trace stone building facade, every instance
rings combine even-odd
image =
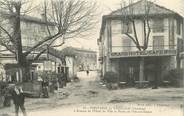
[[[100,61],[101,72],[104,77],[105,72],[111,71],[116,72],[119,76],[119,81],[127,82],[132,81],[150,81],[154,80],[157,75],[159,82],[164,81],[164,75],[172,69],[181,68],[182,62],[183,62],[182,58],[180,54],[184,49],[184,22],[183,17],[179,14],[166,8],[145,0],[141,0],[137,2],[118,10],[114,11],[108,15],[104,15],[102,21],[100,36],[98,40],[99,52],[99,56],[98,60]],[[144,17],[144,11],[143,9],[146,1],[150,6],[150,11],[148,16],[149,18],[149,22],[151,29],[151,31],[148,43],[148,48],[142,51],[138,50],[134,42],[122,31],[128,27],[123,26],[126,21],[122,18],[126,16],[122,12],[122,10],[128,10],[134,8],[134,14],[129,15],[133,15],[137,34],[140,45],[141,47],[144,43],[143,33],[144,29],[142,20]],[[129,25],[129,34],[134,36],[134,32],[132,24]]]

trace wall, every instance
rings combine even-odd
[[[66,65],[69,69],[69,78],[72,78],[74,75],[74,61],[73,57],[69,57],[67,56],[65,60],[66,60]]]
[[[104,32],[102,36],[102,41],[100,45],[102,46],[101,52],[101,56],[103,56],[103,64],[102,68],[103,76],[105,72],[113,70],[115,71],[116,68],[114,68],[116,63],[113,61],[111,62],[109,58],[111,47],[108,45],[112,45],[112,52],[123,52],[123,39],[121,38],[128,38],[126,35],[122,34],[121,33],[121,24],[120,20],[112,20],[110,24],[109,21],[110,20],[107,20]],[[176,21],[176,19],[172,17],[167,17],[169,18],[164,18],[164,32],[162,33],[155,33],[151,32],[150,35],[150,37],[148,45],[149,46],[147,50],[153,50],[153,36],[164,36],[164,49],[170,49],[169,44],[170,46],[170,39],[172,39],[174,40],[174,44],[173,45],[175,46],[174,49],[177,49],[177,38],[182,38],[183,34],[183,31],[182,24],[180,25],[181,31],[182,29],[181,35],[178,35],[176,31],[177,26]],[[141,21],[137,20],[136,21],[136,26],[139,42],[140,40],[140,44],[143,44],[143,25]],[[165,62],[168,68],[176,68],[176,56],[171,56],[170,59]],[[137,51],[137,49],[134,44],[132,41],[131,46],[135,46],[131,48],[130,51]],[[153,23],[153,22],[152,19],[150,24],[152,27]],[[109,34],[109,31],[113,32],[111,33],[113,34]],[[171,65],[173,66],[168,66],[168,64]],[[111,28],[111,29],[108,28],[112,27]],[[112,36],[112,41],[111,39]],[[110,44],[109,43],[110,41]]]
[[[48,34],[47,29],[45,24],[40,23],[36,23],[32,22],[22,21],[21,23],[22,39],[22,44],[25,46],[31,46],[35,45],[38,41],[45,39],[43,38],[49,35]],[[55,29],[54,28],[53,26],[49,26],[49,27],[51,31],[51,33],[53,33]]]
[[[128,39],[128,37],[131,41],[131,39],[124,34],[121,33],[122,29],[121,31],[121,21],[119,20],[112,20],[111,22],[112,30],[111,28],[112,34],[112,52],[122,52],[124,51],[122,47],[127,45],[123,44],[123,39]],[[164,18],[164,32],[162,33],[153,33],[151,30],[148,46],[149,46],[147,50],[152,50],[153,48],[152,49],[153,43],[153,36],[164,36],[164,49],[169,49],[169,24],[170,22],[171,24],[172,18]],[[137,34],[139,41],[140,45],[143,45],[143,25],[142,21],[139,20],[135,20]],[[176,20],[174,20],[174,31],[175,37],[174,35],[175,44],[177,44],[177,38],[182,38],[182,36],[181,35],[177,35],[176,32]],[[131,42],[131,46],[129,51],[137,51],[137,49],[134,44],[132,40]],[[150,25],[152,29],[153,21],[154,20],[150,20]],[[130,35],[134,36],[133,35],[133,30],[132,28],[132,33]],[[182,25],[180,28],[182,29]],[[170,19],[171,19],[170,21],[169,19]],[[133,29],[133,26],[132,27]]]

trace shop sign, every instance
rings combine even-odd
[[[112,59],[114,57],[139,57],[144,56],[142,57],[151,56],[169,56],[176,55],[177,54],[177,50],[147,50],[145,51],[136,51],[122,52],[112,52],[111,55]]]

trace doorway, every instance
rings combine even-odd
[[[119,71],[120,76],[119,77],[119,81],[121,82],[125,82],[129,85],[133,85],[135,83],[133,82],[139,79],[139,59],[135,58],[130,58],[128,59],[122,59],[120,60]]]

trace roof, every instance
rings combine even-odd
[[[7,70],[15,69],[20,68],[20,65],[16,63],[7,63],[3,65],[4,69]],[[36,67],[36,65],[35,64],[31,64],[32,67]]]
[[[96,54],[96,51],[89,50],[81,48],[69,47],[65,47],[67,48],[62,49],[61,53],[62,53],[67,56],[71,56],[81,53],[87,53]]]
[[[46,20],[45,22],[44,20],[40,18],[27,15],[22,15],[21,18],[22,21],[32,22],[42,24],[46,24]],[[56,23],[51,22],[47,22],[47,24],[54,25]]]
[[[148,6],[150,8],[149,15],[163,15],[176,14],[180,15],[179,14],[173,11],[162,6],[156,4],[150,1],[146,0],[140,0],[140,1],[133,3],[127,6],[112,12],[112,13],[109,14],[112,15],[122,15],[122,12],[126,11],[130,9],[133,9],[133,16],[134,15],[145,15],[145,13],[146,11],[144,6]],[[129,14],[125,14],[128,15],[132,15],[132,14],[130,14],[130,12],[126,12]]]
[[[55,23],[53,22],[47,22],[40,18],[27,15],[21,15],[21,18],[20,16],[21,21],[30,22],[32,22],[40,24],[46,24],[46,23],[50,25],[55,25]],[[8,18],[14,17],[16,15],[5,12],[1,11],[0,14],[5,17]]]
[[[108,15],[104,15],[102,18],[101,28],[100,33],[100,35],[99,39],[101,40],[103,32],[105,28],[107,18],[108,19],[122,19],[123,17],[132,15],[136,18],[140,18],[145,15],[145,7],[142,6],[146,5],[149,5],[150,11],[148,15],[151,17],[156,17],[171,16],[182,17],[181,15],[173,11],[162,6],[156,4],[147,0],[140,0],[140,1],[133,3],[127,6],[120,9],[116,10],[112,12]],[[129,10],[130,9],[135,9],[133,10],[133,14],[131,13],[130,15],[130,12],[125,12],[128,14],[124,15],[123,16],[123,11]]]

